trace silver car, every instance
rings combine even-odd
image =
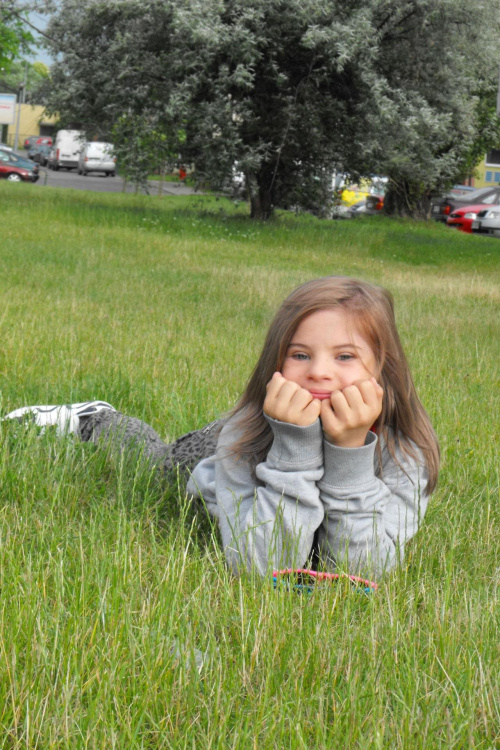
[[[106,176],[110,175],[115,177],[116,167],[116,158],[113,152],[113,145],[106,142],[88,142],[84,144],[79,156],[78,167],[78,174],[86,176],[90,172],[103,172]]]
[[[477,217],[472,223],[472,233],[477,234],[496,237],[500,237],[500,206],[498,203],[478,212]]]

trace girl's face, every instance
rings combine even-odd
[[[341,308],[316,311],[305,318],[299,325],[293,335],[287,351],[281,372],[286,379],[294,382],[311,393],[315,398],[328,399],[334,390],[342,390],[348,386],[378,375],[378,369],[373,351]]]

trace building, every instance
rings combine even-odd
[[[481,163],[476,168],[472,185],[477,188],[494,186],[500,184],[500,149],[493,149],[487,153]]]
[[[7,125],[0,125],[0,141],[14,147],[17,126],[19,120],[18,145],[18,150],[23,148],[24,141],[27,137],[35,135],[46,136],[51,136],[55,133],[57,117],[47,115],[43,106],[27,104],[16,104],[14,122]]]

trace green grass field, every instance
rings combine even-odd
[[[353,275],[387,286],[394,294],[399,327],[420,394],[438,434],[443,452],[440,483],[418,536],[409,546],[403,567],[385,576],[376,594],[368,596],[340,587],[319,589],[310,597],[275,590],[268,580],[233,579],[226,570],[215,531],[194,516],[179,488],[160,486],[153,475],[89,444],[0,424],[0,748],[118,748],[367,749],[500,748],[500,663],[499,346],[500,242],[458,234],[445,227],[373,218],[358,222],[335,222],[283,215],[267,226],[250,222],[246,210],[212,198],[156,198],[88,193],[0,183],[1,238],[0,243],[0,413],[25,405],[105,399],[123,411],[146,419],[166,440],[203,425],[233,406],[256,360],[271,315],[286,294],[304,280],[332,273]]]

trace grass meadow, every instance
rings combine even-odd
[[[4,183],[0,185],[0,413],[25,405],[105,399],[124,412],[146,419],[167,441],[205,424],[233,406],[255,364],[270,317],[285,295],[304,280],[332,273],[354,275],[389,287],[395,298],[398,324],[420,394],[438,434],[443,454],[440,481],[418,536],[409,544],[403,566],[382,578],[377,594],[366,596],[343,587],[320,587],[310,597],[273,589],[271,581],[229,576],[214,528],[193,515],[180,486],[162,486],[151,473],[90,445],[0,423],[0,748],[90,748],[94,749],[239,748],[246,750],[500,748],[500,661],[499,346],[500,242],[456,233],[442,226],[372,218],[353,223],[283,215],[266,226],[250,222],[246,209],[210,197],[162,198],[99,194]]]

